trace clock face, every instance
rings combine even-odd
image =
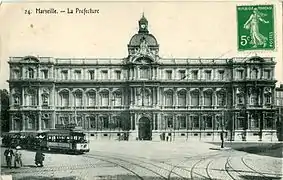
[[[141,24],[141,28],[145,29],[144,28],[147,26],[145,24]]]

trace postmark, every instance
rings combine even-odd
[[[237,36],[238,42],[238,51],[253,50],[275,50],[274,17],[274,5],[247,5],[245,6],[237,6],[237,20],[238,38]]]

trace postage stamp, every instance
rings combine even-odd
[[[274,5],[248,5],[246,6],[237,6],[237,13],[238,43],[238,51],[253,50],[275,50],[274,31]]]

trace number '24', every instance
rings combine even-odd
[[[29,14],[31,14],[31,10],[27,9],[25,9],[25,14],[31,15]]]

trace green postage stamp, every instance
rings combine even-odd
[[[237,6],[237,12],[238,44],[238,50],[242,51],[247,50],[275,50],[274,31],[274,5],[248,5],[246,6]]]

